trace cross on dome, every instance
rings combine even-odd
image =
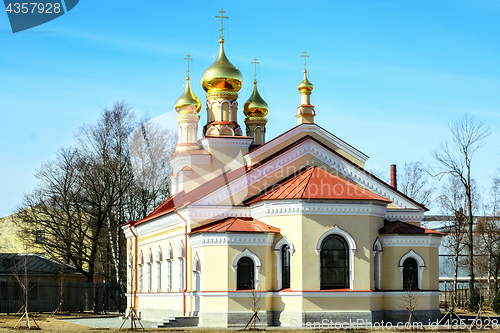
[[[304,58],[304,72],[307,73],[307,57],[310,57],[308,56],[306,50],[305,52],[304,50],[303,55],[300,56]]]
[[[254,64],[254,82],[257,82],[257,64],[259,64],[259,62],[257,60],[259,59],[255,58],[254,57],[252,64]]]
[[[190,71],[189,62],[193,60],[190,56],[190,54],[188,53],[186,58],[183,59],[186,60],[187,60],[187,77],[189,80],[190,76]]]
[[[219,10],[220,16],[216,16],[214,17],[222,19],[221,20],[220,38],[221,40],[222,42],[224,39],[223,30],[226,30],[223,27],[223,20],[224,18],[228,19],[229,18],[228,16],[224,16],[225,11],[221,8],[220,12]]]

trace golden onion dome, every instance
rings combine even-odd
[[[188,76],[185,90],[183,94],[178,98],[175,104],[175,108],[178,114],[198,114],[201,108],[201,104],[199,99],[195,96],[191,89],[190,84],[190,79]]]
[[[307,78],[307,71],[304,71],[304,78],[302,82],[298,85],[298,90],[301,92],[311,92],[313,89],[313,85]]]
[[[257,81],[254,81],[254,88],[253,93],[249,99],[248,99],[244,105],[243,112],[246,117],[265,117],[268,113],[268,104],[263,100],[258,91],[257,86]]]
[[[201,83],[203,88],[206,92],[215,91],[228,91],[237,92],[242,88],[243,78],[241,72],[233,65],[229,61],[225,55],[223,45],[224,41],[220,40],[220,50],[217,58],[212,65],[205,70],[202,76]]]

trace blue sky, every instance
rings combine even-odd
[[[241,105],[251,95],[254,56],[259,59],[259,90],[270,107],[267,129],[268,140],[296,125],[295,111],[301,100],[296,87],[302,78],[303,50],[309,53],[309,79],[315,86],[311,99],[317,111],[316,122],[369,156],[368,168],[380,168],[388,173],[389,165],[414,160],[431,161],[431,152],[442,141],[450,138],[447,126],[466,112],[486,122],[493,132],[475,158],[473,175],[485,192],[489,187],[489,178],[500,165],[500,45],[497,40],[500,29],[500,2],[495,0],[451,1],[207,1],[202,2],[86,0],[58,19],[26,31],[12,34],[6,13],[0,13],[0,144],[0,216],[11,214],[22,201],[23,194],[32,190],[35,184],[34,172],[43,162],[52,158],[60,147],[72,144],[78,127],[97,119],[104,108],[119,100],[126,99],[138,115],[159,116],[172,111],[174,103],[183,91],[185,75],[185,55],[189,52],[194,60],[192,64],[192,88],[201,101],[205,100],[199,79],[218,51],[219,21],[214,18],[222,6],[229,18],[225,24],[226,52],[231,62],[241,70],[245,80],[239,99]],[[201,110],[201,123],[206,123],[206,112]]]

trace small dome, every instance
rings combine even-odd
[[[190,84],[190,80],[188,76],[185,90],[183,94],[178,98],[175,104],[175,108],[178,114],[198,114],[201,108],[201,104],[199,99],[195,96],[191,89]]]
[[[219,55],[212,65],[205,70],[202,76],[201,83],[203,88],[206,92],[215,91],[228,91],[237,92],[242,88],[243,78],[241,72],[236,67],[231,64],[225,55],[223,45],[224,41],[221,39]]]
[[[248,99],[244,105],[243,112],[246,117],[265,117],[268,113],[268,104],[263,100],[258,91],[257,87],[257,83],[258,82],[254,81],[254,88],[253,93],[249,99]]]
[[[307,78],[307,73],[308,72],[304,71],[304,78],[302,82],[298,85],[298,90],[301,92],[311,92],[313,89],[313,85]]]

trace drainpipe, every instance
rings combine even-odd
[[[138,240],[137,236],[134,232],[130,223],[129,225],[130,231],[131,231],[135,239],[135,243],[134,250],[135,248],[135,253],[134,257],[135,257],[134,273],[136,280],[136,281],[133,293],[133,306],[135,312],[137,310],[136,306],[136,302],[138,287],[137,279],[138,275],[138,250],[138,246],[137,242]]]
[[[184,233],[185,238],[184,247],[185,271],[185,280],[183,292],[183,316],[187,315],[186,314],[186,301],[187,281],[187,264],[188,266],[187,257],[187,220],[182,217],[174,207],[175,214],[176,213],[185,223],[185,235]]]

